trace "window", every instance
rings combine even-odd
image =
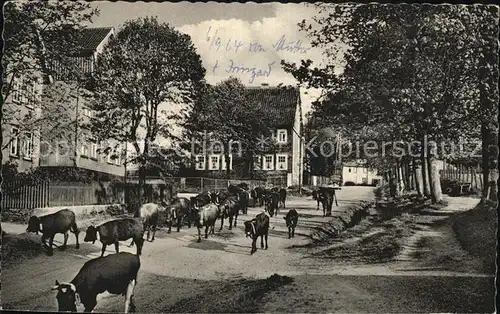
[[[12,88],[12,100],[15,102],[21,102],[22,100],[22,78],[20,77],[16,77],[13,79]]]
[[[23,143],[23,151],[22,149],[23,158],[27,159],[31,159],[32,158],[33,150],[33,134],[28,132],[24,134]]]
[[[288,162],[287,154],[277,154],[277,170],[286,170],[288,169],[287,160]]]
[[[266,170],[274,170],[274,160],[273,155],[265,155],[264,158],[264,162],[263,169]]]
[[[114,151],[113,150],[108,148],[109,150],[109,151],[106,157],[107,163],[112,164],[113,162],[112,157],[114,153]]]
[[[287,141],[287,130],[285,129],[279,129],[277,132],[277,142],[280,143],[286,143]]]
[[[363,168],[363,173],[367,173],[368,171],[368,169],[367,168]]]
[[[357,173],[357,167],[353,167],[353,172],[356,173]]]
[[[119,147],[118,147],[115,152],[116,157],[115,160],[115,165],[120,166],[121,164],[121,154],[122,152]]]
[[[18,134],[19,130],[16,128],[12,128],[11,131],[12,141],[11,139],[10,146],[10,155],[13,156],[18,156],[18,149],[19,145],[18,138],[19,138]]]
[[[349,166],[348,170],[349,174],[351,172],[351,168]]]
[[[85,157],[89,156],[89,143],[88,143],[86,138],[84,136],[82,139],[81,154],[81,156],[85,156]]]
[[[226,158],[224,157],[227,157],[223,155],[222,158],[222,165],[221,170],[227,170],[226,167],[227,166],[226,163]],[[229,155],[229,170],[232,170],[233,166],[232,168],[232,162],[233,160],[232,155]]]
[[[28,84],[26,85],[29,90],[27,95],[28,97],[26,106],[31,109],[33,109],[35,106],[36,102],[37,90],[38,84],[36,80],[34,81],[32,81],[31,84]]]
[[[254,156],[254,170],[261,170],[262,168],[262,156]]]
[[[203,155],[198,155],[196,156],[196,160],[195,169],[198,170],[205,170],[205,156]]]
[[[220,156],[218,155],[211,155],[210,158],[209,166],[209,170],[219,170],[219,164]]]
[[[218,143],[214,143],[211,148],[213,150],[209,153],[217,154],[219,154],[223,153],[222,145]]]
[[[98,146],[96,142],[95,144],[95,141],[92,141],[90,144],[90,157],[96,159],[97,159],[97,150]]]

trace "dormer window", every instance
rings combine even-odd
[[[287,143],[287,130],[285,129],[278,129],[277,132],[277,142],[280,143]]]

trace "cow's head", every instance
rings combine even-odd
[[[26,230],[26,232],[37,232],[41,231],[41,221],[38,217],[34,216],[31,216],[28,222],[28,226]]]
[[[91,242],[94,244],[97,239],[97,235],[98,231],[96,227],[91,225],[87,228],[86,233],[84,240],[84,242]]]
[[[76,303],[80,301],[76,289],[75,285],[71,283],[59,283],[56,279],[55,286],[51,290],[57,290],[56,298],[58,303],[58,312],[77,312]]]
[[[245,221],[244,223],[245,229],[245,233],[246,237],[248,237],[253,238],[256,233],[256,228],[255,223],[256,225],[256,219],[251,219],[253,220]]]

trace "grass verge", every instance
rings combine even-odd
[[[216,313],[242,313],[259,312],[260,307],[262,306],[261,301],[267,293],[293,282],[292,278],[275,274],[265,279],[257,280],[249,280],[245,279],[228,282],[222,282],[211,285],[211,287],[192,297],[182,299],[166,310],[166,312],[193,312]]]
[[[20,234],[12,234],[2,233],[2,262],[3,266],[7,266],[25,259],[33,258],[45,252],[40,241],[40,236],[33,234],[24,233]]]
[[[498,220],[497,204],[491,201],[483,200],[474,208],[470,210],[453,216],[452,219],[452,227],[456,237],[463,249],[476,258],[480,259],[485,269],[494,272],[496,268],[496,251],[497,245],[496,241]]]

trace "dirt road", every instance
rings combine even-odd
[[[304,266],[302,254],[287,247],[308,243],[306,237],[314,227],[323,223],[327,218],[321,217],[322,211],[316,211],[316,202],[309,198],[290,198],[286,207],[298,209],[300,217],[295,239],[288,239],[283,217],[287,210],[280,209],[280,215],[271,219],[271,225],[275,227],[270,233],[268,251],[259,249],[254,255],[250,255],[250,241],[242,231],[243,221],[259,213],[262,208],[250,208],[247,216],[238,216],[238,227],[229,232],[227,219],[222,232],[217,232],[221,221],[217,222],[215,236],[196,244],[196,228],[187,228],[167,234],[165,230],[158,231],[154,242],[145,244],[141,260],[142,264],[135,293],[135,300],[138,312],[233,312],[276,311],[294,312],[315,311],[365,312],[380,311],[405,311],[405,305],[412,305],[406,309],[429,311],[454,311],[465,312],[491,309],[473,307],[486,302],[491,293],[482,286],[490,287],[494,279],[487,276],[477,276],[464,279],[461,274],[439,276],[427,273],[405,273],[404,279],[392,278],[401,275],[383,267],[373,266],[319,265],[313,263],[309,266]],[[57,311],[55,295],[50,289],[56,280],[69,281],[74,277],[85,261],[100,256],[100,244],[83,243],[79,250],[74,249],[74,238],[70,237],[69,246],[65,252],[55,250],[53,257],[42,256],[2,269],[2,304],[4,309]],[[373,199],[373,189],[364,187],[345,187],[339,194],[339,207],[333,207],[337,214],[355,202]],[[95,311],[120,312],[123,306],[123,297],[101,294]],[[441,293],[454,296],[444,305],[425,302],[426,298],[432,298],[435,289],[421,290],[417,287],[433,286],[433,282],[443,289]],[[1,224],[5,232],[23,232],[24,226]],[[127,248],[128,242],[121,242],[120,249],[124,251],[135,252],[135,248]],[[442,306],[449,304],[459,304],[449,310]],[[467,297],[470,302],[457,302]],[[267,280],[273,274],[281,275]],[[111,247],[107,253],[114,253]],[[404,294],[397,294],[399,288]],[[434,276],[427,279],[423,275]],[[370,302],[377,305],[371,308]]]

